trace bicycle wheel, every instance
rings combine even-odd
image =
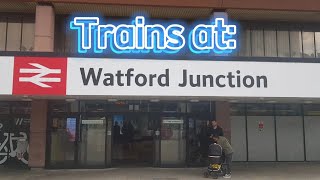
[[[8,149],[5,145],[1,151],[0,149],[0,165],[4,163],[5,163],[8,158]]]

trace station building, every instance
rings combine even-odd
[[[313,0],[300,1],[296,0],[240,0],[236,1],[220,0],[187,1],[95,0],[90,1],[80,0],[16,0],[12,1],[1,1],[0,8],[0,167],[27,168],[100,168],[134,166],[157,167],[192,167],[205,165],[205,130],[209,121],[216,119],[234,148],[234,161],[243,162],[315,162],[320,160],[320,144],[318,140],[320,123],[320,66],[319,62],[320,50],[320,2]],[[149,41],[153,37],[142,35],[148,24],[159,32],[154,34],[158,41]],[[225,25],[219,31],[216,14],[223,17]],[[191,32],[196,32],[194,23],[207,23],[193,37]],[[217,47],[221,49],[229,47],[233,51],[211,51]],[[83,17],[88,17],[92,26],[86,26]],[[223,35],[222,41],[207,41]],[[127,30],[117,35],[115,31],[122,28]],[[141,49],[155,45],[158,49]],[[134,17],[145,17],[144,22]],[[116,46],[119,40],[123,46]],[[214,33],[206,33],[210,28]],[[228,32],[225,36],[218,32]],[[83,38],[81,33],[91,38]],[[227,35],[233,35],[230,41]],[[179,34],[184,29],[186,34]],[[92,35],[87,35],[89,29]]]

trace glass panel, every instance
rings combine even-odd
[[[291,116],[276,116],[276,126],[277,149],[278,161],[304,161],[304,146],[303,137],[304,139],[303,130],[303,120],[302,116],[295,116],[289,115]]]
[[[150,102],[149,105],[149,112],[161,112],[162,104],[157,102]]]
[[[186,159],[185,160],[186,154],[186,148],[185,129],[185,125],[183,117],[179,116],[174,116],[172,117],[163,117],[161,123],[161,164],[165,165],[169,165],[184,164]]]
[[[304,105],[304,115],[307,116],[320,116],[320,105],[318,104],[312,104],[310,105]]]
[[[305,140],[306,160],[309,161],[314,161],[319,162],[320,160],[320,140],[319,142],[320,133],[319,129],[320,125],[320,116],[315,116],[311,115],[313,116],[305,116],[304,118],[305,126]],[[317,108],[313,108],[312,107],[313,111],[318,111],[317,115],[320,115],[319,113],[320,109],[319,109],[319,105],[316,106],[318,106]]]
[[[117,101],[115,102],[107,102],[107,111],[110,112],[126,112],[133,111],[134,109],[134,105],[131,105],[129,109],[129,105],[127,101]],[[130,109],[131,107],[131,111]]]
[[[276,161],[275,131],[274,116],[262,116],[262,114],[267,114],[265,113],[260,112],[259,111],[258,116],[248,116],[247,119],[247,124],[248,146],[248,160],[251,161]],[[266,109],[268,108],[263,108]],[[247,111],[250,112],[252,111]]]
[[[298,116],[302,114],[301,106],[297,104],[276,104],[275,107],[275,114],[278,116]]]
[[[29,102],[14,102],[16,103],[12,103],[11,108],[12,106],[12,113],[15,114],[31,114],[31,103]]]
[[[172,103],[163,103],[163,112],[173,112],[171,113],[178,112],[186,112],[186,105],[188,104],[184,103],[180,103],[174,102]]]
[[[208,144],[207,127],[207,123],[210,119],[210,115],[206,116],[208,117],[192,117],[188,118],[189,124],[188,142],[189,150],[188,160],[189,164],[195,165],[199,164],[200,165],[205,165],[205,164],[207,157]]]
[[[263,30],[252,30],[251,34],[252,42],[252,56],[264,56],[264,45]]]
[[[136,114],[131,113],[129,114],[123,114],[113,115],[113,152],[112,156],[116,163],[121,162],[125,163],[129,161],[136,163],[144,163],[151,164],[153,161],[153,136],[154,128],[156,127],[155,123],[159,121],[159,116],[150,116],[146,113],[142,113]]]
[[[105,144],[106,138],[105,140],[106,134],[106,118],[101,116],[97,117],[87,117],[85,116],[81,118],[81,139],[79,143],[79,155],[80,163],[83,165],[104,165],[105,163]]]
[[[245,116],[245,108],[246,108],[245,104],[231,104],[230,109],[230,114],[233,116]]]
[[[9,20],[8,22],[7,39],[7,51],[20,51],[21,39],[21,31],[22,23],[17,20]]]
[[[9,103],[4,102],[0,102],[0,114],[9,114],[10,112],[10,108]]]
[[[271,104],[247,104],[247,115],[250,116],[264,116],[273,115],[273,105]]]
[[[320,32],[315,32],[315,37],[316,51],[316,57],[320,57]]]
[[[52,119],[51,136],[51,165],[56,165],[60,166],[69,165],[74,163],[75,149],[75,142],[76,118],[61,118],[57,117]]]
[[[26,165],[28,164],[29,152],[29,142],[30,136],[29,138],[30,121],[30,117],[14,117],[13,119],[14,123],[10,131],[11,139],[10,139],[12,143],[10,146],[11,150],[10,157],[11,155],[11,161],[15,163],[17,162],[17,160],[22,164]]]
[[[251,33],[250,29],[243,29],[243,31],[241,32],[239,48],[240,48],[239,56],[251,56],[251,40],[250,33]]]
[[[291,57],[302,57],[302,42],[301,31],[290,31],[290,47]]]
[[[187,112],[195,113],[210,112],[211,112],[211,106],[210,102],[202,102],[200,103],[188,103],[188,107]]]
[[[315,36],[314,32],[302,32],[303,40],[303,54],[304,56],[302,57],[310,58],[314,58],[315,56]]]
[[[265,56],[270,57],[277,57],[277,44],[276,31],[274,30],[265,30],[264,33],[265,38],[264,36],[265,42],[264,40],[265,46]]]
[[[0,51],[5,51],[6,35],[7,25],[6,21],[2,21],[5,20],[0,18]]]
[[[288,31],[280,30],[282,31],[277,31],[277,40],[278,57],[290,57],[289,40],[289,33]]]
[[[77,33],[75,33],[69,30],[67,30],[66,33],[65,49],[66,52],[71,53],[78,53],[76,52],[77,48]]]
[[[26,22],[24,22],[22,28],[22,38],[21,47],[21,51],[33,51],[34,47],[34,23]]]
[[[6,163],[8,159],[9,151],[8,147],[10,143],[9,138],[9,130],[10,126],[9,122],[9,117],[5,116],[0,116],[0,165],[2,165]]]
[[[81,112],[94,112],[92,113],[101,112],[105,112],[106,106],[106,101],[82,101],[80,104],[81,108]]]

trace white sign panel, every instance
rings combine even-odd
[[[0,57],[0,95],[10,95],[12,94],[13,80],[13,73],[14,61],[14,57],[8,57],[2,56],[4,57]]]
[[[195,60],[191,61],[175,60],[141,60],[119,59],[68,58],[67,91],[67,95],[112,95],[119,96],[123,95],[130,96],[195,96],[216,97],[220,96],[243,97],[320,97],[320,64],[316,63],[286,63],[264,62],[246,62],[224,61],[205,61]]]
[[[104,120],[82,120],[82,124],[88,124],[86,125],[91,124],[104,124]]]

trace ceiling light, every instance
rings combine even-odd
[[[310,100],[307,100],[302,103],[308,104],[312,104],[314,102]]]
[[[151,99],[150,102],[159,102],[161,100],[157,99]]]
[[[238,102],[238,100],[229,100],[230,103],[234,103]]]
[[[32,99],[30,98],[23,98],[22,101],[32,101]]]
[[[118,100],[116,99],[108,99],[109,102],[116,102]]]
[[[72,102],[76,101],[76,99],[66,99],[67,102]]]
[[[269,101],[266,102],[268,103],[276,103],[278,101],[271,100]]]
[[[192,99],[192,100],[189,101],[191,102],[198,102],[200,101],[196,99]]]

